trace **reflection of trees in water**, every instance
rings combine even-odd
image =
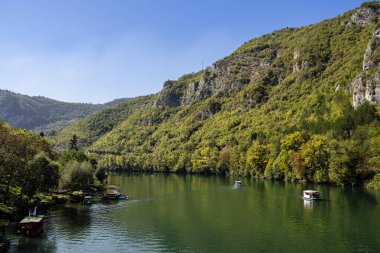
[[[89,209],[90,207],[85,205],[79,204],[75,204],[71,205],[66,205],[65,207],[61,207],[52,213],[49,223],[50,227],[49,229],[53,230],[57,240],[61,236],[67,237],[68,239],[72,239],[82,235],[86,234],[90,227],[92,218],[91,217],[91,213]]]
[[[56,248],[55,241],[47,240],[41,236],[41,237],[30,238],[21,236],[18,241],[18,245],[12,245],[10,252],[31,253],[51,253],[55,252]],[[15,249],[14,251],[11,249]]]

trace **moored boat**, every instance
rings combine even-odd
[[[92,203],[92,196],[85,196],[83,200],[83,204],[87,205],[91,205]]]
[[[237,188],[242,186],[242,181],[235,181],[234,187]]]
[[[107,199],[114,200],[119,199],[117,198],[121,195],[119,191],[118,190],[119,188],[118,187],[114,185],[110,185],[105,188],[104,198]]]
[[[304,191],[303,192],[303,198],[306,200],[319,200],[320,198],[320,193],[318,191],[312,190],[306,190]]]
[[[128,196],[124,195],[119,195],[117,198],[117,200],[128,200]]]
[[[20,235],[31,236],[37,236],[43,232],[43,227],[45,215],[38,215],[36,216],[30,216],[26,217],[21,221],[19,223],[20,227],[19,232]]]

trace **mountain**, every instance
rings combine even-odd
[[[58,101],[40,96],[35,96],[33,97],[19,94],[5,90],[0,90],[0,118],[15,128],[23,128],[38,131],[49,132],[59,130],[68,125],[73,121],[80,119],[102,109],[112,106],[121,102],[127,101],[130,99],[120,99],[104,104],[69,103]]]
[[[104,166],[115,168],[162,171],[227,174],[235,176],[247,176],[296,181],[328,182],[339,184],[366,184],[376,187],[380,185],[380,134],[380,109],[377,105],[380,101],[380,3],[368,2],[335,18],[301,28],[286,28],[254,39],[245,43],[230,55],[216,62],[205,70],[183,76],[178,79],[165,82],[162,90],[157,94],[133,99],[125,103],[100,111],[72,124],[58,133],[55,140],[58,147],[65,148],[74,133],[79,137],[79,145],[88,151],[99,155]]]

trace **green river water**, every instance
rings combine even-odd
[[[44,226],[44,234],[37,238],[28,238],[16,236],[17,224],[11,225],[6,232],[8,238],[13,242],[9,252],[60,252],[64,253],[81,252],[270,252],[380,252],[380,192],[348,187],[340,188],[324,185],[309,185],[244,179],[242,188],[233,188],[234,179],[214,176],[169,175],[159,174],[134,174],[108,176],[108,183],[120,186],[120,192],[129,195],[129,201],[97,201],[92,205],[70,204],[50,210]],[[322,201],[312,202],[304,201],[301,197],[302,191],[307,188],[321,191]]]

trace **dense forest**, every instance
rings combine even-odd
[[[368,2],[353,10],[332,19],[301,28],[286,28],[248,41],[230,55],[199,72],[185,75],[176,80],[168,80],[158,94],[137,98],[122,104],[103,110],[76,122],[59,132],[55,138],[56,146],[64,150],[74,134],[78,137],[79,147],[99,156],[101,166],[113,169],[217,174],[297,181],[308,181],[322,183],[365,185],[378,188],[380,184],[380,106],[380,67],[380,3]]]

